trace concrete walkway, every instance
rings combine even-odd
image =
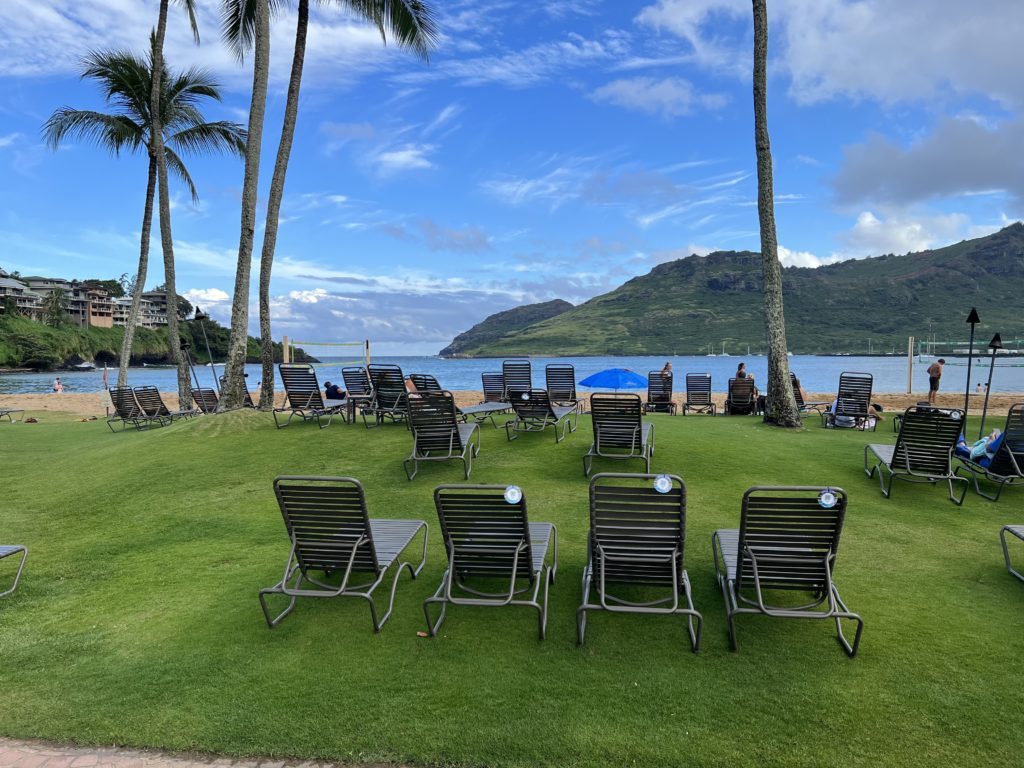
[[[209,768],[213,766],[220,768],[343,768],[353,768],[354,764],[346,764],[292,760],[288,761],[264,759],[234,759],[205,754],[191,753],[174,754],[155,751],[109,748],[59,746],[41,742],[26,742],[0,737],[0,768]],[[386,768],[379,764],[359,764],[357,768]]]

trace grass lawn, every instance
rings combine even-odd
[[[1024,523],[1024,492],[1008,491],[997,505],[970,494],[962,509],[947,501],[945,488],[898,483],[889,501],[861,471],[863,443],[895,441],[887,421],[874,436],[850,430],[782,432],[749,417],[655,417],[657,441],[652,470],[681,474],[688,487],[687,560],[696,605],[706,620],[702,652],[690,653],[683,618],[591,614],[585,648],[575,646],[575,624],[587,530],[587,484],[580,460],[590,441],[589,419],[561,445],[548,434],[508,442],[487,425],[472,481],[521,485],[533,518],[560,526],[560,568],[551,596],[548,640],[538,641],[533,610],[451,607],[441,637],[424,640],[421,603],[438,585],[444,562],[432,496],[434,485],[461,480],[459,464],[428,464],[411,483],[401,469],[412,440],[402,426],[370,430],[338,422],[323,431],[301,423],[275,432],[270,415],[247,412],[207,417],[148,432],[111,435],[102,422],[82,423],[50,417],[35,425],[0,425],[3,488],[0,543],[24,543],[31,548],[24,579],[15,596],[0,600],[0,733],[7,736],[254,755],[470,766],[877,765],[1020,765],[1024,720],[1024,586],[1004,571],[997,534],[1002,523]],[[836,644],[831,623],[740,617],[738,654],[728,651],[722,599],[714,581],[710,538],[716,528],[737,526],[742,491],[753,484],[829,484],[846,488],[851,500],[835,576],[845,600],[866,622],[860,653],[851,661]],[[362,600],[305,601],[273,632],[265,626],[256,594],[279,579],[289,547],[270,484],[276,474],[351,475],[364,481],[372,516],[424,518],[432,533],[427,567],[416,582],[402,576],[393,617],[376,636]],[[640,471],[641,462],[598,462],[597,471]]]

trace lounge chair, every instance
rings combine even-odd
[[[398,578],[406,568],[414,580],[422,569],[426,558],[428,533],[427,524],[420,520],[369,519],[363,487],[356,479],[342,477],[280,476],[274,480],[274,490],[291,544],[291,548],[281,581],[272,587],[260,590],[259,598],[268,626],[274,628],[292,611],[299,597],[359,597],[369,603],[374,632],[378,632],[392,613]],[[387,609],[379,619],[373,593],[392,567],[395,566]],[[422,530],[423,537],[422,554],[418,567],[400,559],[404,550]],[[282,613],[273,616],[267,604],[267,596],[283,595],[291,599]],[[342,575],[336,585],[323,580],[338,572]],[[354,574],[367,575],[368,579],[355,584],[350,583]],[[323,572],[323,578],[314,577],[311,572]]]
[[[140,431],[155,426],[159,427],[170,423],[170,418],[157,415],[150,415],[144,411],[137,401],[135,393],[132,388],[127,387],[112,387],[107,390],[115,412],[106,422],[112,432],[116,432],[115,425],[119,424],[122,431],[130,424]]]
[[[448,605],[493,606],[511,605],[532,607],[538,611],[539,635],[542,640],[546,635],[548,590],[557,572],[557,528],[551,523],[529,523],[525,496],[519,488],[494,485],[442,485],[435,490],[434,497],[448,561],[440,586],[423,604],[429,634],[435,637],[444,619]],[[493,592],[495,580],[503,580],[509,587],[505,591]],[[431,607],[439,603],[441,609],[436,621],[432,620]]]
[[[452,393],[445,391],[420,391],[408,397],[408,412],[413,441],[412,453],[402,464],[410,481],[416,476],[420,461],[447,461],[458,459],[464,463],[464,477],[468,479],[472,469],[472,460],[480,451],[480,432],[477,424],[459,423]]]
[[[368,405],[363,410],[364,425],[368,428],[372,426],[381,426],[387,418],[394,422],[405,421],[407,417],[408,395],[402,370],[399,366],[388,364],[369,364],[368,371],[373,388],[373,397]],[[367,418],[373,416],[374,423],[372,425]]]
[[[686,375],[686,397],[683,407],[683,416],[692,411],[699,413],[708,413],[713,416],[716,414],[716,405],[712,399],[712,376],[708,373],[692,373]]]
[[[187,419],[199,415],[200,411],[195,408],[182,409],[175,411],[170,411],[164,403],[157,387],[153,386],[134,387],[134,392],[137,403],[146,414],[152,417],[166,418],[170,421],[181,418]]]
[[[353,423],[356,410],[368,407],[373,397],[372,383],[365,367],[361,366],[342,367],[342,374],[346,390],[346,398],[349,402],[348,420]]]
[[[12,594],[16,589],[20,579],[28,554],[28,548],[22,545],[0,545],[0,560],[21,553],[20,562],[10,587],[4,591],[0,592],[0,598]]]
[[[484,400],[480,404],[503,402],[507,402],[505,395],[505,387],[503,374],[494,372],[481,373],[483,393]]]
[[[344,412],[347,407],[346,400],[324,400],[315,371],[309,364],[281,364],[278,368],[285,388],[286,400],[284,407],[273,409],[273,416],[278,429],[288,425],[295,415],[300,416],[304,421],[315,420],[320,429],[328,427],[334,415]],[[282,424],[278,419],[278,413],[288,413],[288,417]]]
[[[795,486],[791,487],[753,487],[744,492],[739,529],[715,531],[712,541],[717,579],[726,605],[730,648],[737,651],[735,619],[740,614],[759,614],[773,617],[819,619],[834,619],[839,642],[850,657],[856,656],[863,627],[861,616],[849,611],[833,581],[833,577],[847,503],[846,492],[838,488]],[[811,593],[810,598],[766,602],[773,595],[793,591]],[[856,621],[856,632],[852,644],[843,636],[842,619]]]
[[[807,417],[812,413],[816,413],[820,416],[829,408],[831,404],[827,402],[805,402],[802,395],[800,382],[794,374],[790,371],[790,377],[795,400],[801,417]]]
[[[1016,403],[1009,409],[1006,424],[1002,434],[1000,446],[987,464],[981,458],[974,460],[956,455],[960,464],[954,471],[959,475],[961,470],[969,474],[977,493],[987,499],[994,501],[998,500],[1004,487],[1013,486],[1024,483],[1024,403]],[[980,478],[996,484],[996,491],[993,495],[983,492],[979,484]]]
[[[869,444],[864,447],[864,472],[870,478],[878,473],[881,491],[886,498],[890,497],[893,480],[899,479],[911,482],[925,482],[934,484],[944,479],[948,484],[950,500],[960,506],[969,487],[968,479],[955,475],[952,465],[953,452],[963,426],[964,411],[957,409],[924,408],[913,406],[903,414],[901,427],[895,445]],[[957,498],[954,493],[954,481],[964,482],[963,492]],[[869,467],[869,453],[874,455],[874,465]]]
[[[729,415],[754,415],[757,409],[754,382],[752,378],[731,378],[728,383],[728,392],[724,407],[724,414]]]
[[[429,374],[416,373],[412,373],[409,377],[415,387],[417,392],[441,392],[443,390],[435,377]]]
[[[502,361],[502,372],[505,389],[504,400],[510,401],[515,394],[529,391],[533,388],[532,381],[532,367],[529,359],[518,358]]]
[[[643,411],[639,395],[633,394],[622,394],[594,393],[590,399],[594,441],[583,459],[584,473],[589,477],[594,457],[614,459],[639,459],[645,462],[645,471],[650,472],[650,462],[654,447],[654,425],[643,421]]]
[[[1000,538],[1006,566],[1009,573],[1024,582],[1024,574],[1013,567],[1006,537],[1007,533],[1024,542],[1024,525],[1005,525],[1000,532]]]
[[[628,613],[681,615],[687,618],[687,628],[693,652],[699,652],[703,619],[694,607],[684,557],[686,526],[686,490],[682,479],[675,475],[625,474],[600,473],[590,482],[590,526],[588,562],[583,574],[582,603],[577,611],[577,637],[579,645],[584,643],[588,611],[603,610]],[[609,588],[616,585],[632,589],[639,587],[664,589],[668,594],[651,600],[639,601],[632,595],[628,598],[615,595]],[[596,592],[596,602],[591,602],[591,591]]]
[[[552,406],[546,390],[530,390],[517,393],[510,403],[515,415],[514,419],[505,423],[506,435],[509,441],[516,439],[520,432],[540,432],[549,427],[553,428],[557,444],[568,434],[577,431],[578,410],[570,406]]]
[[[870,416],[869,412],[873,383],[873,375],[866,373],[844,372],[840,375],[839,388],[834,406],[821,412],[822,423],[824,427],[832,428],[840,426],[846,421],[850,427],[864,428]],[[876,422],[870,429],[875,430]]]
[[[7,418],[10,423],[14,423],[15,421],[12,414],[19,413],[23,414],[25,413],[24,409],[10,408],[0,408],[0,419]]]
[[[577,396],[574,365],[568,364],[552,363],[545,366],[545,382],[549,397],[553,404],[560,406],[570,406],[582,411],[582,400]]]
[[[257,407],[252,398],[251,394],[248,389],[248,387],[243,385],[243,402],[241,407],[245,408],[254,409]],[[224,390],[227,377],[223,374],[220,378],[220,386],[222,393]],[[243,380],[248,377],[248,373],[243,373]]]
[[[677,407],[672,395],[673,385],[673,376],[671,372],[659,370],[649,372],[647,377],[648,383],[648,391],[647,400],[643,406],[644,413],[657,412],[663,412],[674,416]]]
[[[219,402],[218,396],[215,390],[208,388],[193,388],[192,391],[193,400],[200,411],[205,414],[209,414],[216,413]]]

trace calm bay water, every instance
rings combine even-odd
[[[544,367],[548,362],[573,363],[578,381],[593,373],[609,368],[628,368],[643,375],[652,370],[660,370],[667,360],[673,363],[676,391],[685,391],[685,373],[706,372],[712,374],[714,391],[724,392],[740,361],[746,362],[748,371],[763,383],[767,377],[767,357],[705,356],[652,357],[635,357],[532,358],[535,387],[544,387]],[[842,371],[859,371],[873,374],[875,392],[906,392],[907,362],[905,357],[792,356],[789,364],[808,392],[835,392]],[[501,359],[442,359],[434,357],[375,357],[374,362],[399,364],[406,373],[431,373],[448,390],[481,390],[481,373],[501,370]],[[68,393],[96,392],[103,388],[102,370],[84,372],[36,373],[13,373],[0,375],[0,394],[51,392],[54,378],[59,375]],[[1024,358],[1007,356],[997,360],[992,383],[992,392],[1024,392]],[[171,368],[130,368],[129,383],[134,386],[153,385],[164,391],[176,390],[175,373]],[[967,370],[965,358],[951,358],[945,369],[941,387],[944,392],[964,391]],[[321,384],[329,380],[342,384],[341,366],[352,361],[328,358],[317,367]],[[932,358],[919,362],[915,359],[913,371],[913,392],[922,393],[927,391],[927,367]],[[972,385],[987,380],[988,360],[976,360],[972,372]],[[195,368],[201,387],[213,387],[213,370],[209,367]],[[261,374],[259,366],[251,365],[246,367],[250,389],[255,389]],[[116,369],[108,371],[109,384],[116,384]],[[279,379],[275,387],[282,389]]]

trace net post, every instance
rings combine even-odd
[[[370,342],[368,339],[364,341],[364,348],[365,364],[369,365],[371,361],[371,351]]]
[[[907,367],[907,394],[912,394],[913,376],[913,363],[914,341],[914,337],[910,336],[908,340]]]
[[[286,365],[290,363],[290,348],[289,337],[285,335],[282,342],[282,362]]]

